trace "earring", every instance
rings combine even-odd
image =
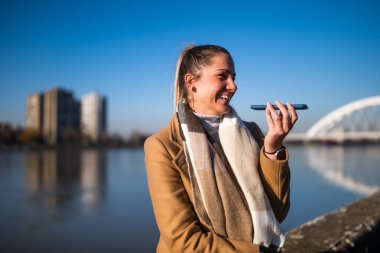
[[[195,92],[197,91],[196,87],[192,87],[192,91]]]

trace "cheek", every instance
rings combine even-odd
[[[201,80],[204,82],[198,83],[200,84],[196,86],[197,90],[197,96],[199,100],[204,101],[209,101],[214,102],[218,94],[223,88],[224,87],[223,83],[218,80],[212,78],[207,80]]]
[[[208,88],[207,94],[208,100],[214,101],[217,97],[219,92],[220,92],[220,88],[216,87],[212,87],[211,89],[211,86],[209,90]]]

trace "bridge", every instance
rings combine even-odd
[[[338,143],[351,142],[380,142],[380,96],[374,96],[349,103],[331,112],[317,122],[304,134],[293,134],[287,137],[287,141],[317,141]]]

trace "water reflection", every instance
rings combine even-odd
[[[375,145],[367,145],[357,146],[359,145],[345,146],[338,145],[336,146],[310,146],[307,150],[308,159],[311,167],[329,181],[343,188],[352,192],[367,195],[372,193],[380,189],[380,172],[378,166],[378,161],[380,153],[380,147]]]
[[[81,183],[82,189],[81,200],[83,207],[87,210],[94,210],[98,205],[104,198],[104,193],[106,178],[106,158],[104,150],[83,150],[81,157]]]
[[[83,150],[75,148],[61,148],[56,149],[29,151],[25,154],[26,182],[28,199],[30,205],[36,208],[54,213],[58,208],[74,204],[79,200],[80,206],[84,211],[95,211],[102,202],[104,198],[106,177],[106,153],[100,149],[93,149]]]

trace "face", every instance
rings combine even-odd
[[[236,75],[233,61],[227,54],[221,53],[211,58],[211,65],[202,67],[200,71],[200,79],[192,80],[190,74],[185,75],[185,79],[190,99],[189,104],[194,112],[205,115],[220,115],[228,112],[230,102],[237,89],[237,87],[234,81]]]

